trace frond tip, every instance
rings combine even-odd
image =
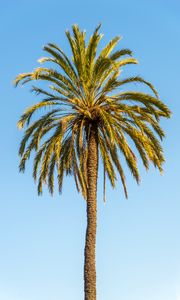
[[[14,81],[14,85],[16,86],[21,82],[22,84],[22,81],[26,78],[32,74],[30,73],[22,73],[20,74],[16,77]]]

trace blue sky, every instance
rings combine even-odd
[[[129,196],[129,200],[125,200],[120,183],[113,192],[108,185],[106,205],[102,201],[102,181],[100,176],[98,192],[97,276],[98,300],[145,300],[180,300],[180,242],[179,238],[180,222],[180,185],[179,181],[180,167],[179,151],[180,147],[179,93],[180,79],[179,75],[180,61],[180,20],[179,16],[180,6],[179,1],[142,1],[94,0],[87,2],[79,0],[51,1],[34,0],[28,1],[16,0],[12,1],[1,1],[0,34],[1,38],[0,51],[0,82],[1,116],[0,120],[1,140],[0,155],[1,159],[0,220],[0,300],[58,300],[83,299],[83,256],[86,221],[86,212],[85,201],[77,194],[73,181],[69,178],[65,181],[63,193],[60,197],[56,192],[53,198],[45,191],[42,197],[37,196],[36,189],[31,174],[33,163],[29,162],[25,175],[18,173],[18,147],[22,134],[16,127],[17,120],[25,108],[36,101],[29,91],[30,87],[14,89],[12,82],[17,74],[30,71],[38,66],[37,59],[43,55],[42,46],[49,42],[55,42],[69,53],[64,33],[72,24],[77,23],[90,34],[99,22],[103,23],[101,31],[105,34],[101,46],[116,35],[124,36],[118,47],[130,47],[139,61],[139,66],[127,67],[123,74],[138,74],[153,82],[164,102],[169,106],[173,113],[172,119],[161,122],[167,136],[163,143],[166,159],[163,177],[152,168],[147,174],[140,163],[141,185],[137,187],[126,168]]]

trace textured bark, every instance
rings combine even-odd
[[[84,256],[85,256],[84,269],[84,286],[85,300],[96,300],[96,261],[95,257],[96,245],[96,231],[97,205],[96,201],[97,195],[97,185],[98,163],[98,145],[96,137],[96,128],[92,126],[89,138],[88,152],[87,171],[88,180],[87,203],[87,223],[86,238]]]

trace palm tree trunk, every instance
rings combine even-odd
[[[87,221],[86,238],[84,256],[85,256],[84,269],[84,284],[85,300],[96,300],[96,263],[95,259],[96,237],[97,207],[96,203],[97,193],[97,186],[98,164],[98,145],[96,136],[97,134],[96,127],[91,127],[88,145],[88,150],[87,173],[88,182],[87,201]]]

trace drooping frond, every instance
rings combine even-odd
[[[25,130],[18,153],[21,157],[19,168],[24,173],[27,161],[34,152],[33,178],[38,183],[38,194],[42,193],[43,185],[47,184],[50,193],[53,194],[56,182],[61,193],[63,185],[63,180],[66,175],[73,175],[77,189],[86,200],[88,187],[87,163],[89,154],[88,147],[88,142],[92,126],[95,125],[99,155],[104,169],[104,186],[107,177],[114,188],[119,175],[125,194],[127,198],[127,189],[125,175],[121,160],[123,158],[137,183],[141,182],[138,167],[139,157],[147,171],[151,162],[161,172],[164,161],[163,150],[160,142],[164,137],[164,132],[160,126],[159,122],[162,117],[169,118],[171,113],[167,106],[160,100],[157,91],[151,83],[139,76],[133,76],[126,78],[121,78],[121,71],[126,65],[138,63],[131,50],[127,48],[114,50],[121,37],[114,37],[102,50],[98,52],[99,43],[103,35],[99,33],[101,25],[99,24],[86,44],[86,32],[81,30],[77,25],[72,25],[72,33],[66,30],[66,36],[68,40],[72,54],[72,59],[67,56],[60,47],[52,43],[47,44],[44,49],[48,56],[39,59],[39,63],[46,66],[41,66],[28,73],[21,73],[15,80],[15,86],[33,81],[47,83],[47,89],[38,85],[33,85],[32,90],[41,100],[27,109],[19,119],[18,127]],[[147,87],[148,92],[124,90],[127,84],[141,84]]]

